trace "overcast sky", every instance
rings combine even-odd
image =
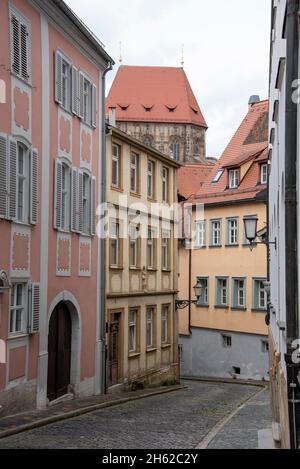
[[[114,71],[108,75],[107,92],[119,65],[119,43],[122,42],[123,65],[136,65],[181,66],[181,49],[184,42],[184,67],[196,97],[209,127],[207,134],[207,155],[219,157],[247,111],[247,105],[250,95],[257,94],[264,100],[268,97],[269,48],[270,28],[270,0],[125,0],[66,0],[70,6],[92,30],[106,46],[106,51],[112,56],[116,63]]]

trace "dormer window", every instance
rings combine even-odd
[[[169,111],[170,112],[174,112],[175,111],[177,106],[175,105],[166,105],[166,106]]]
[[[260,180],[261,184],[267,184],[268,180],[268,165],[266,164],[262,164],[260,168]]]
[[[198,115],[198,110],[196,108],[192,107],[191,108],[195,115]]]
[[[121,103],[123,104],[118,104],[121,110],[122,111],[124,112],[128,110],[129,106],[129,104],[125,104]]]
[[[147,112],[151,112],[151,111],[153,107],[153,105],[148,104],[144,104],[146,105],[143,105],[145,111]]]
[[[239,169],[229,170],[229,187],[230,189],[234,189],[238,187],[239,181]]]

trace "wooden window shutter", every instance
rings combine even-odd
[[[83,215],[83,174],[80,170],[78,173],[79,182],[78,180],[78,185],[79,205],[79,232],[83,233],[84,224]]]
[[[23,23],[21,23],[20,26],[20,48],[21,62],[20,60],[21,68],[21,76],[26,80],[28,80],[30,76],[29,73],[29,57],[30,53],[29,48],[29,35],[27,26]]]
[[[93,237],[96,233],[96,179],[97,178],[93,177],[91,179],[91,219],[90,228],[91,234]]]
[[[83,119],[84,117],[84,75],[81,73],[79,73],[79,117]]]
[[[30,314],[30,318],[29,331],[32,334],[37,333],[39,332],[40,318],[40,284],[34,282],[31,286],[30,304],[30,308],[29,310]]]
[[[56,159],[55,164],[55,183],[54,204],[54,227],[55,229],[59,229],[61,228],[62,220],[62,163]]]
[[[30,168],[30,223],[34,225],[38,223],[38,153],[35,149],[31,151]]]
[[[72,112],[76,115],[80,114],[79,113],[79,105],[80,101],[79,94],[79,71],[74,67],[72,67]]]
[[[10,43],[11,51],[11,64],[13,72],[19,75],[20,75],[21,66],[20,49],[20,25],[19,21],[15,15],[12,15],[11,20],[11,45]]]
[[[0,134],[0,218],[7,218],[7,164],[8,160],[7,155],[7,137]]]
[[[9,218],[15,219],[17,214],[16,209],[17,211],[17,144],[15,140],[11,139],[9,141]]]
[[[56,50],[55,55],[55,101],[60,104],[62,104],[62,56],[60,52]]]
[[[74,232],[78,232],[79,228],[79,223],[78,214],[79,216],[78,210],[79,212],[78,204],[79,200],[78,193],[78,171],[76,168],[72,168],[72,189],[71,194],[72,192],[71,209],[71,231]]]
[[[92,86],[92,125],[95,129],[97,126],[97,89],[95,85],[93,83]]]

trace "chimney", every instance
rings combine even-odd
[[[249,104],[249,110],[251,109],[253,105],[259,102],[260,102],[260,96],[258,95],[251,95],[249,99],[248,106]]]
[[[113,127],[116,127],[116,108],[114,107],[109,107],[109,125]]]

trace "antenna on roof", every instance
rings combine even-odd
[[[120,65],[121,65],[123,61],[122,54],[122,44],[121,40],[119,44],[120,50],[120,54],[119,61]]]
[[[181,63],[183,69],[184,67],[184,44],[182,44],[182,58]]]

